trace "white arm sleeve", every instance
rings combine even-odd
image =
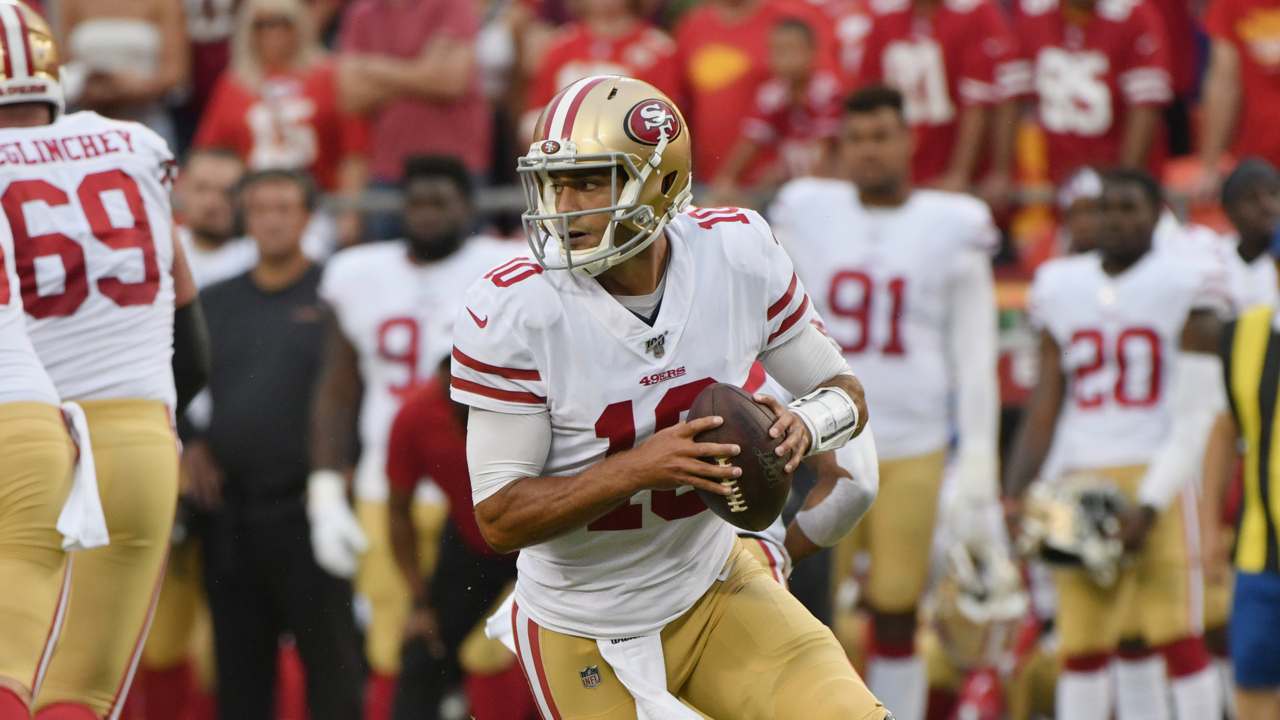
[[[1139,487],[1137,496],[1139,503],[1162,511],[1170,504],[1184,484],[1196,474],[1194,469],[1200,467],[1211,427],[1218,413],[1226,409],[1227,404],[1221,360],[1218,356],[1207,353],[1180,352],[1172,398],[1172,426],[1168,436],[1155,455]]]
[[[767,372],[780,385],[795,397],[802,397],[813,391],[822,383],[838,375],[853,375],[837,344],[810,323],[803,330],[785,342],[761,354],[758,358]]]
[[[852,478],[840,477],[829,495],[813,508],[797,513],[795,521],[805,536],[819,546],[828,547],[835,545],[851,531],[870,509],[878,493],[879,478],[877,454],[870,421],[862,433],[836,452],[837,464],[851,474]]]
[[[514,480],[542,475],[549,452],[552,436],[549,410],[533,414],[514,414],[485,410],[472,407],[469,413],[467,431],[467,457],[473,493],[473,504],[477,505]]]
[[[962,496],[977,499],[997,497],[1000,400],[997,366],[998,358],[997,344],[998,322],[993,277],[989,258],[985,252],[975,249],[964,252],[952,283],[950,300],[949,351],[956,389],[957,425],[959,432],[957,470]]]

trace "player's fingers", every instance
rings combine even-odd
[[[765,406],[774,414],[777,419],[770,429],[769,433],[770,437],[777,438],[782,436],[786,429],[786,416],[791,414],[785,406],[780,403],[777,399],[771,396],[762,394],[755,394],[752,399],[757,403]]]
[[[720,416],[708,416],[701,418],[693,419],[675,426],[678,432],[687,436],[692,437],[704,431],[716,428],[723,424],[723,418]]]
[[[709,443],[706,442],[693,444],[690,454],[695,457],[707,457],[711,458],[730,457],[736,457],[741,451],[740,445],[732,444],[727,444]]]
[[[718,495],[727,496],[731,494],[732,490],[719,482],[715,480],[709,479],[690,473],[685,473],[678,480],[683,484],[692,486]]]
[[[741,468],[728,463],[710,463],[699,460],[690,459],[678,467],[680,471],[693,475],[714,480],[736,478],[741,476],[742,472]]]

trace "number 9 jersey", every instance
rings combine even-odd
[[[172,217],[168,189],[174,159],[162,138],[138,123],[108,119],[89,111],[63,116],[48,126],[5,129],[0,135],[0,202],[14,251],[14,265],[32,342],[63,398],[77,400],[128,398],[159,401],[172,408],[177,400],[171,368],[174,294],[171,270],[174,257]]]
[[[1030,292],[1028,309],[1033,325],[1049,333],[1059,347],[1067,394],[1055,432],[1055,468],[1063,471],[1090,470],[1148,464],[1172,426],[1170,400],[1183,328],[1192,310],[1230,308],[1231,298],[1225,267],[1208,261],[1211,256],[1153,249],[1127,270],[1113,278],[1102,270],[1101,255],[1095,252],[1052,260],[1039,267]]]

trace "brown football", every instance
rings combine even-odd
[[[740,445],[741,452],[734,458],[703,458],[705,462],[736,465],[744,471],[739,478],[721,481],[735,490],[733,495],[725,496],[698,489],[699,496],[712,511],[734,526],[751,531],[762,531],[769,527],[781,513],[790,491],[792,476],[784,470],[786,460],[774,453],[781,440],[771,438],[768,432],[776,418],[768,408],[755,402],[750,394],[738,387],[721,383],[715,383],[703,389],[692,404],[688,420],[719,415],[724,419],[722,426],[697,434],[695,441]]]

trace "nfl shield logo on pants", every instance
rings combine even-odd
[[[594,689],[601,684],[601,677],[597,666],[590,666],[580,671],[582,683],[586,689]]]

